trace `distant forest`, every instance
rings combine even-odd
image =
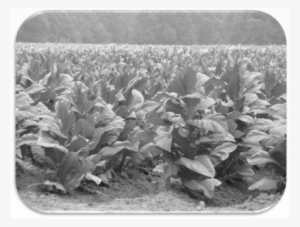
[[[93,11],[89,12],[49,12],[51,11],[35,15],[25,21],[19,30],[16,41],[19,42],[31,42],[42,43],[46,42],[57,43],[86,43],[105,44],[109,43],[126,44],[151,44],[174,45],[190,45],[197,44],[201,45],[212,44],[254,44],[258,45],[275,44],[286,44],[286,40],[283,29],[275,19],[267,14],[256,11],[211,12],[181,11],[168,11],[154,11],[150,12],[146,11],[126,12],[122,11],[114,12]]]

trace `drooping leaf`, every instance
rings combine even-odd
[[[268,152],[264,151],[260,151],[251,156],[252,157],[247,158],[247,162],[251,165],[255,165],[259,166],[264,167],[270,163],[274,163],[275,164],[280,165],[275,159],[271,158]]]
[[[59,145],[58,141],[57,141],[51,136],[46,132],[44,131],[40,131],[40,133],[39,137],[37,141],[37,145],[44,147],[51,148],[55,148],[65,153],[68,153],[68,150],[64,147],[60,145]]]
[[[102,181],[102,179],[94,175],[90,172],[88,172],[85,176],[87,180],[94,181],[97,185],[101,185],[100,184]]]
[[[260,142],[264,140],[270,139],[271,136],[270,135],[260,131],[256,130],[251,130],[246,137],[244,141],[246,143],[252,144],[255,145],[259,145],[259,141]]]
[[[66,194],[67,192],[64,186],[61,184],[57,182],[56,182],[47,181],[43,183],[46,185],[56,186],[55,187],[55,188]]]
[[[32,95],[40,92],[44,90],[46,88],[43,86],[35,83],[34,82],[31,86],[24,90],[24,92],[25,92],[30,95]]]
[[[18,108],[29,105],[34,103],[34,102],[26,92],[21,92],[15,96],[15,104],[16,108]]]
[[[257,182],[250,186],[249,186],[248,190],[252,190],[259,189],[257,190],[267,191],[275,189],[277,189],[278,185],[278,182],[275,180],[270,179],[266,178],[262,178],[261,180]]]
[[[25,144],[28,145],[33,145],[37,143],[38,136],[36,134],[30,133],[28,134],[26,134],[16,140],[16,147],[20,147],[20,146]]]
[[[258,118],[254,120],[253,124],[250,125],[248,129],[250,130],[267,131],[270,126],[273,125],[273,121],[269,119],[259,118]]]
[[[21,166],[21,168],[30,174],[41,179],[44,179],[46,175],[46,170],[43,169],[33,165],[31,163],[23,161],[23,160],[16,158],[16,162]]]
[[[213,198],[214,194],[214,190],[215,186],[217,186],[221,185],[221,182],[219,180],[215,179],[205,179],[207,180],[199,181],[193,180],[187,181],[183,184],[187,187],[192,190],[203,191],[205,196],[209,198]]]
[[[83,179],[84,175],[82,174],[71,174],[70,177],[67,178],[64,184],[64,186],[67,191],[71,191],[77,188],[80,184],[82,179]]]

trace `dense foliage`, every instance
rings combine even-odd
[[[76,12],[47,12],[35,15],[24,22],[19,31],[17,37],[17,42],[36,42],[40,43],[44,42],[65,43],[94,43],[101,44],[105,43],[130,44],[165,44],[169,45],[180,44],[185,45],[202,44],[255,44],[259,45],[272,44],[286,44],[285,36],[281,26],[275,19],[267,14],[256,11],[232,12],[232,11],[227,12],[120,12]]]
[[[147,160],[160,159],[153,171],[164,176],[166,189],[170,187],[172,179],[192,190],[203,191],[208,198],[213,197],[215,187],[220,185],[222,181],[234,181],[254,174],[253,166],[273,170],[275,177],[263,179],[249,188],[263,190],[284,188],[286,175],[286,46],[143,46],[121,45],[32,44],[16,43],[16,162],[28,172],[41,178],[44,186],[67,193],[78,187],[82,180],[90,180],[98,184],[108,184],[111,178],[120,173]]]

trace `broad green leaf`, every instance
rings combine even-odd
[[[271,125],[272,126],[274,124],[272,120],[268,119],[260,118],[258,118],[254,120],[253,124],[252,124],[247,128],[250,130],[267,131]]]
[[[146,124],[149,125],[147,124],[160,125],[165,125],[167,124],[160,116],[156,111],[152,111],[154,112],[151,112],[146,120]]]
[[[78,137],[76,140],[72,141],[72,143],[67,147],[69,151],[75,151],[75,152],[86,146],[89,143],[82,137]]]
[[[235,102],[240,98],[239,95],[241,87],[241,78],[239,72],[236,72],[232,77],[229,83],[228,84],[228,92],[231,99]]]
[[[210,154],[210,158],[211,158],[214,164],[218,162],[223,161],[228,158],[230,153],[234,151],[237,147],[237,145],[233,143],[227,142],[216,147],[212,150],[211,150]]]
[[[67,103],[64,101],[57,101],[55,104],[55,109],[56,115],[62,122],[67,118],[68,114],[68,103]]]
[[[203,191],[205,196],[209,198],[213,198],[214,194],[214,190],[215,186],[217,186],[221,185],[221,182],[219,180],[215,179],[205,179],[207,180],[199,181],[193,180],[187,181],[183,184],[187,187],[192,190]]]
[[[167,165],[167,163],[162,163],[158,165],[152,170],[155,174],[156,173],[163,174],[164,173],[165,165]]]
[[[233,137],[237,139],[241,138],[244,134],[244,133],[238,130],[234,131],[232,135],[233,135]]]
[[[47,133],[43,131],[40,131],[40,133],[39,137],[37,141],[37,145],[44,147],[51,148],[55,148],[65,153],[68,153],[68,150],[64,147],[60,145],[59,144],[54,138]]]
[[[241,115],[238,111],[234,110],[234,111],[230,113],[227,115],[227,119],[230,119],[234,121],[239,118],[240,114]]]
[[[255,145],[259,145],[260,142],[264,140],[267,140],[271,138],[271,136],[263,132],[256,130],[251,130],[246,137],[244,141],[246,143],[252,144]]]
[[[153,101],[159,102],[163,102],[168,98],[177,98],[178,94],[173,92],[174,93],[163,92],[165,91],[161,91],[159,92],[153,97]]]
[[[170,83],[166,90],[168,92],[172,93],[172,92],[176,93],[180,96],[183,96],[187,94],[186,89],[187,91],[187,87],[185,82],[183,78],[183,76],[181,72],[178,72],[177,74]]]
[[[86,138],[90,139],[93,138],[94,134],[94,126],[89,123],[89,122],[84,119],[79,119],[76,124],[73,130],[72,131],[72,135],[74,136],[79,134],[77,133],[79,133]]]
[[[187,123],[194,126],[204,130],[208,132],[209,131],[217,133],[226,134],[227,134],[227,132],[222,125],[217,122],[213,120],[207,119],[203,119],[201,120],[188,120]]]
[[[254,176],[253,175],[255,174],[252,168],[252,166],[248,165],[241,165],[243,166],[239,166],[235,171],[236,174],[242,177]]]
[[[269,151],[269,156],[277,162],[285,169],[286,169],[286,163],[287,159],[286,154],[286,141],[283,141],[278,144],[277,145],[276,147]]]
[[[154,145],[154,143],[150,142],[152,143],[149,143],[145,145],[139,149],[139,153],[146,157],[152,158],[155,157],[159,156],[162,152],[161,150]]]
[[[120,107],[116,110],[115,114],[116,112],[116,116],[117,115],[125,119],[125,118],[129,116],[130,113],[126,107],[122,105],[123,106],[118,106]]]
[[[28,173],[40,179],[44,179],[47,173],[46,174],[46,170],[43,169],[33,165],[31,163],[23,161],[23,160],[16,158],[16,162],[20,165],[22,169],[26,171]]]
[[[73,174],[71,175],[66,180],[64,184],[63,184],[65,188],[67,191],[71,191],[77,188],[80,184],[82,179],[83,179],[84,175],[82,174]]]
[[[143,113],[141,114],[145,115],[151,112],[160,106],[161,104],[157,102],[153,101],[147,100],[136,114]]]
[[[271,91],[271,96],[274,97],[279,97],[284,94],[286,94],[286,92],[287,86],[285,81],[281,81],[283,82],[278,82],[273,88]]]
[[[70,153],[67,153],[61,164],[58,166],[57,171],[57,176],[59,177],[60,183],[62,183],[65,187],[65,182],[70,174],[78,171],[80,167],[80,164],[78,159],[76,153],[72,152],[68,152]],[[66,189],[68,190],[67,187]]]
[[[126,123],[123,129],[118,138],[118,140],[123,141],[127,138],[129,133],[133,130],[136,124],[137,120],[135,119],[126,119]]]
[[[272,110],[276,113],[280,115],[281,117],[286,119],[286,105],[284,104],[276,104],[272,106],[268,109]]]
[[[166,133],[162,134],[156,137],[154,140],[155,145],[160,148],[166,151],[171,152],[172,135],[171,133]]]
[[[188,119],[192,119],[195,112],[197,108],[201,101],[201,95],[194,93],[196,94],[187,95],[183,97],[181,97],[182,101],[187,105],[188,111]]]
[[[199,105],[198,104],[198,109],[200,109],[204,110],[209,108],[215,104],[216,103],[214,99],[207,97],[202,99],[201,100],[201,101]]]
[[[208,168],[199,161],[197,160],[193,160],[186,158],[182,157],[176,162],[179,164],[184,166],[193,171],[197,173],[205,176],[211,178],[213,178],[213,174],[210,170],[212,169],[206,169]]]
[[[98,177],[94,175],[90,172],[88,172],[85,176],[87,180],[93,181],[98,185],[100,185],[101,181],[102,182],[101,178]]]
[[[277,189],[278,185],[278,182],[275,180],[266,178],[262,178],[261,180],[250,186],[249,186],[248,190],[252,190],[259,189],[257,190],[267,191]]]
[[[206,81],[206,83],[204,85],[206,95],[215,100],[216,100],[226,87],[226,83],[223,81],[214,77],[213,77]]]
[[[27,134],[26,134],[16,140],[16,147],[20,147],[20,146],[25,144],[28,145],[32,145],[36,144],[38,139],[38,135],[31,133]]]
[[[132,95],[132,100],[130,105],[128,109],[131,111],[135,111],[139,109],[144,103],[144,98],[142,94],[138,91],[137,90],[133,89],[131,93]]]
[[[200,88],[204,85],[206,81],[210,79],[207,75],[199,73],[196,74],[197,78],[197,82],[195,86],[196,88]]]
[[[260,151],[251,156],[252,157],[247,158],[247,162],[251,165],[255,165],[263,167],[265,167],[267,164],[272,163],[276,164],[280,166],[280,165],[275,159],[271,158],[268,152],[264,151]]]
[[[46,88],[43,86],[35,83],[31,85],[31,86],[24,90],[24,92],[25,92],[30,95],[32,95],[40,92],[44,90]]]
[[[254,121],[252,117],[248,115],[241,115],[237,118],[240,120],[249,124],[255,123],[254,122]]]
[[[61,184],[57,182],[46,181],[44,184],[47,185],[52,185],[56,187],[56,189],[58,189],[64,193],[66,194],[67,192],[64,186]]]
[[[200,156],[196,156],[194,160],[200,162],[211,174],[213,177],[215,174],[215,170],[213,165],[208,155],[198,155]]]
[[[184,81],[186,85],[186,93],[189,94],[193,93],[193,91],[197,82],[197,78],[196,73],[191,67],[186,67],[184,70],[183,75],[184,73]]]
[[[278,82],[280,78],[280,76],[272,70],[271,69],[267,69],[265,75],[264,79],[265,85],[265,91],[268,98],[271,98],[271,94],[273,94],[271,92],[272,90]]]
[[[155,134],[150,130],[138,130],[134,131],[130,137],[131,142],[135,142],[140,141],[144,144],[148,143],[153,141],[154,137]]]
[[[15,107],[18,108],[28,105],[33,104],[34,102],[26,92],[21,92],[15,96]]]
[[[236,130],[238,126],[233,120],[229,119],[228,121],[227,119],[228,128],[228,132],[232,134],[233,134],[235,130]]]

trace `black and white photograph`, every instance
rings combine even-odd
[[[40,213],[58,213],[171,214],[256,214],[270,209],[280,201],[285,191],[287,179],[287,56],[287,41],[285,32],[277,19],[264,12],[251,10],[155,11],[116,11],[74,11],[50,10],[36,13],[23,22],[16,35],[14,54],[15,80],[14,86],[15,114],[15,187],[20,199],[28,208]]]

